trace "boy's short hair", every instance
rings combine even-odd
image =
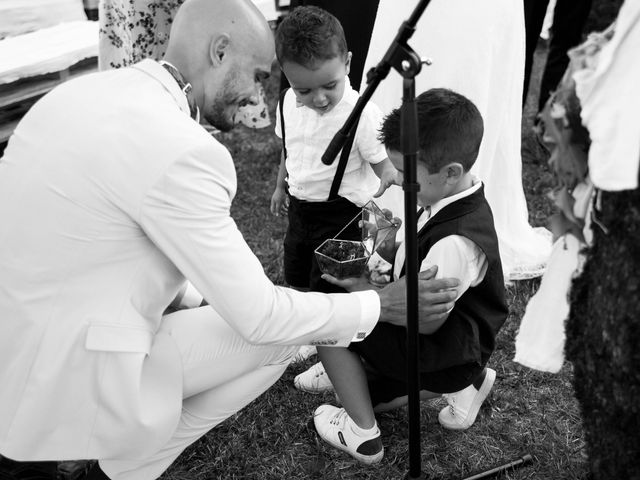
[[[466,173],[473,165],[477,157],[483,134],[483,118],[474,103],[461,94],[445,88],[435,88],[425,91],[416,98],[418,122],[419,150],[418,159],[426,164],[429,173],[435,173],[445,165],[452,162],[460,163]],[[402,146],[400,133],[401,117],[399,107],[385,117],[378,136],[379,140],[390,150],[400,151]]]
[[[275,36],[276,55],[281,65],[286,61],[288,61],[305,66],[312,66],[315,62],[327,60],[340,56],[345,57],[348,51],[344,31],[338,19],[327,11],[315,6],[300,6],[295,8],[288,14],[284,18],[277,28]]]

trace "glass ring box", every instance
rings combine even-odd
[[[316,259],[322,272],[333,276],[338,279],[361,276],[364,272],[371,256],[385,240],[389,234],[393,232],[395,225],[391,220],[387,219],[382,211],[372,200],[362,207],[361,212],[357,215],[333,238],[325,240],[315,251]],[[348,228],[360,227],[362,240],[358,241],[340,239],[340,235]]]

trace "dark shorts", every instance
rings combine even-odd
[[[408,394],[406,379],[407,369],[406,328],[384,323],[379,323],[367,338],[360,342],[351,343],[349,349],[359,354],[364,361],[367,375],[371,399],[374,406],[380,403],[386,403],[398,397]],[[482,371],[484,366],[477,363],[467,363],[429,372],[423,364],[420,374],[420,389],[436,393],[450,393],[459,391],[469,386]]]
[[[345,226],[350,225],[340,235],[340,239],[355,240],[361,240],[361,231],[356,222],[349,223],[361,212],[361,208],[342,197],[326,202],[313,202],[301,201],[289,196],[290,202],[288,212],[288,219],[289,223],[284,242],[284,268],[285,280],[289,286],[328,293],[343,292],[344,290],[321,279],[321,273],[313,251],[327,239],[335,237]]]

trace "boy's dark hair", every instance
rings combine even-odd
[[[345,57],[348,51],[344,31],[338,19],[327,11],[315,6],[298,6],[286,15],[276,30],[275,37],[276,54],[281,66],[286,60],[305,66],[311,66],[318,60],[322,61],[331,59],[340,56]]]
[[[425,91],[416,98],[418,122],[419,150],[418,159],[426,164],[429,173],[435,173],[448,163],[457,162],[461,164],[466,172],[473,166],[477,157],[483,134],[483,122],[482,117],[476,106],[464,96],[451,90],[442,88],[435,88]],[[378,136],[379,140],[390,150],[401,151],[400,122],[400,107],[385,117]]]

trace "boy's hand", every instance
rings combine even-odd
[[[273,215],[278,216],[282,215],[286,215],[288,211],[289,200],[284,188],[276,187],[271,199],[270,206],[270,210]]]
[[[369,290],[377,288],[370,284],[366,276],[356,277],[350,277],[342,279],[338,279],[329,274],[322,274],[321,278],[330,283],[338,286],[343,288],[349,292]]]
[[[390,168],[386,168],[382,173],[380,177],[380,186],[377,192],[373,195],[375,199],[376,198],[381,196],[391,185],[395,185],[402,186],[402,177],[401,173],[392,166]]]

